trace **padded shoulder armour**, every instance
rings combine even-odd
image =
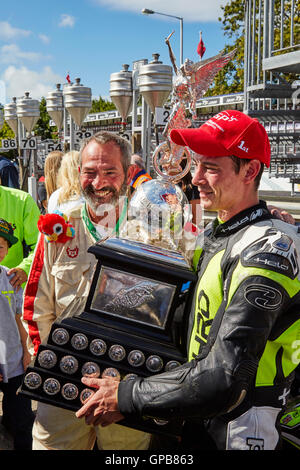
[[[243,266],[257,267],[274,271],[287,276],[292,279],[295,279],[299,273],[299,256],[293,237],[274,226],[269,227],[265,227],[266,231],[257,238],[248,244],[241,252],[241,261]]]

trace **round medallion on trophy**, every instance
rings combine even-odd
[[[46,379],[43,385],[43,389],[47,395],[54,395],[58,393],[59,392],[61,387],[59,382],[57,379],[53,378],[50,378]]]
[[[95,392],[90,389],[87,388],[83,390],[82,391],[80,394],[80,400],[83,405]]]
[[[77,398],[79,392],[77,386],[71,383],[67,383],[62,387],[62,391],[61,392],[63,397],[67,400],[73,400]]]
[[[43,350],[38,356],[38,361],[41,367],[48,369],[50,369],[55,366],[55,365],[57,362],[57,357],[55,353],[53,351],[49,350]]]
[[[24,381],[24,385],[25,383],[26,387],[32,390],[37,389],[42,383],[42,379],[40,375],[38,373],[34,372],[30,372],[25,376]]]
[[[77,359],[74,356],[68,355],[62,358],[60,362],[60,367],[61,371],[67,374],[74,374],[78,369],[78,363]]]
[[[102,339],[96,339],[92,340],[90,344],[90,350],[95,356],[99,356],[104,355],[107,349],[107,345],[106,344]]]
[[[130,365],[134,367],[138,367],[142,365],[145,361],[145,357],[142,351],[138,350],[132,350],[128,355],[128,361]]]
[[[119,371],[117,369],[113,368],[107,368],[103,371],[102,376],[102,378],[108,377],[112,377],[119,378],[121,377]]]
[[[126,375],[125,375],[123,379],[123,380],[127,381],[128,380],[133,380],[137,378],[138,376],[137,374],[131,373]]]
[[[151,372],[158,372],[162,369],[163,365],[163,361],[162,360],[159,356],[155,355],[150,355],[146,361],[146,365],[147,369]]]
[[[77,333],[75,334],[74,334],[71,340],[71,343],[74,349],[79,350],[83,350],[87,348],[88,344],[88,338],[82,333]]]
[[[172,360],[168,362],[167,363],[165,367],[165,371],[170,371],[180,366],[181,364],[181,363],[175,360]]]
[[[118,362],[124,359],[126,355],[126,352],[123,346],[116,344],[114,345],[112,345],[109,350],[109,356],[111,360]]]
[[[53,331],[52,335],[52,339],[55,344],[59,345],[63,345],[67,343],[69,339],[69,334],[67,330],[63,328],[57,328]]]
[[[86,362],[82,367],[81,371],[82,375],[83,376],[87,377],[96,378],[100,376],[100,369],[98,365],[94,362]]]

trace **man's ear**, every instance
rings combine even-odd
[[[248,165],[245,166],[245,172],[244,176],[245,180],[245,183],[248,184],[255,180],[255,179],[259,172],[261,167],[261,163],[259,160],[255,159],[251,160],[250,159]]]
[[[127,185],[129,185],[132,179],[134,167],[134,164],[130,164],[127,171]]]

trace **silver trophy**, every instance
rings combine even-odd
[[[154,246],[158,248],[178,253],[185,260],[187,264],[190,264],[191,253],[196,240],[195,233],[186,229],[192,224],[192,216],[190,204],[180,187],[171,180],[161,178],[157,178],[142,184],[136,189],[129,205],[128,216],[128,221],[120,232],[121,238]]]
[[[179,69],[176,65],[176,60],[170,44],[171,33],[165,40],[169,50],[170,59],[174,69],[175,75],[173,85],[170,116],[163,132],[165,140],[157,146],[153,154],[153,167],[157,175],[156,179],[142,184],[136,189],[130,202],[128,221],[121,233],[122,237],[167,249],[178,251],[190,266],[199,227],[193,227],[191,208],[187,199],[179,184],[183,177],[191,170],[193,154],[188,148],[174,144],[169,137],[171,130],[175,128],[184,128],[191,127],[193,121],[196,117],[196,101],[204,95],[218,71],[222,69],[234,56],[235,50],[225,54],[221,53],[211,58],[194,63],[188,58]],[[188,118],[187,109],[191,112],[192,119]]]

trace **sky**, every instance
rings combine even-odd
[[[220,52],[228,41],[224,36],[221,22],[217,21],[222,14],[221,5],[225,5],[229,1],[215,0],[43,0],[6,0],[1,2],[0,21],[0,103],[5,104],[10,102],[13,96],[19,97],[28,91],[32,98],[39,99],[55,89],[57,83],[65,83],[68,72],[73,83],[79,77],[83,85],[91,88],[93,98],[102,97],[109,100],[110,74],[122,70],[122,64],[129,64],[129,70],[132,70],[132,63],[137,60],[146,59],[151,62],[153,53],[160,53],[160,59],[164,64],[171,65],[165,39],[174,30],[171,42],[178,66],[180,61],[180,20],[157,14],[143,15],[140,10],[147,8],[158,12],[183,18],[183,58],[198,61],[197,47],[201,30],[206,50],[203,58],[209,58]]]

